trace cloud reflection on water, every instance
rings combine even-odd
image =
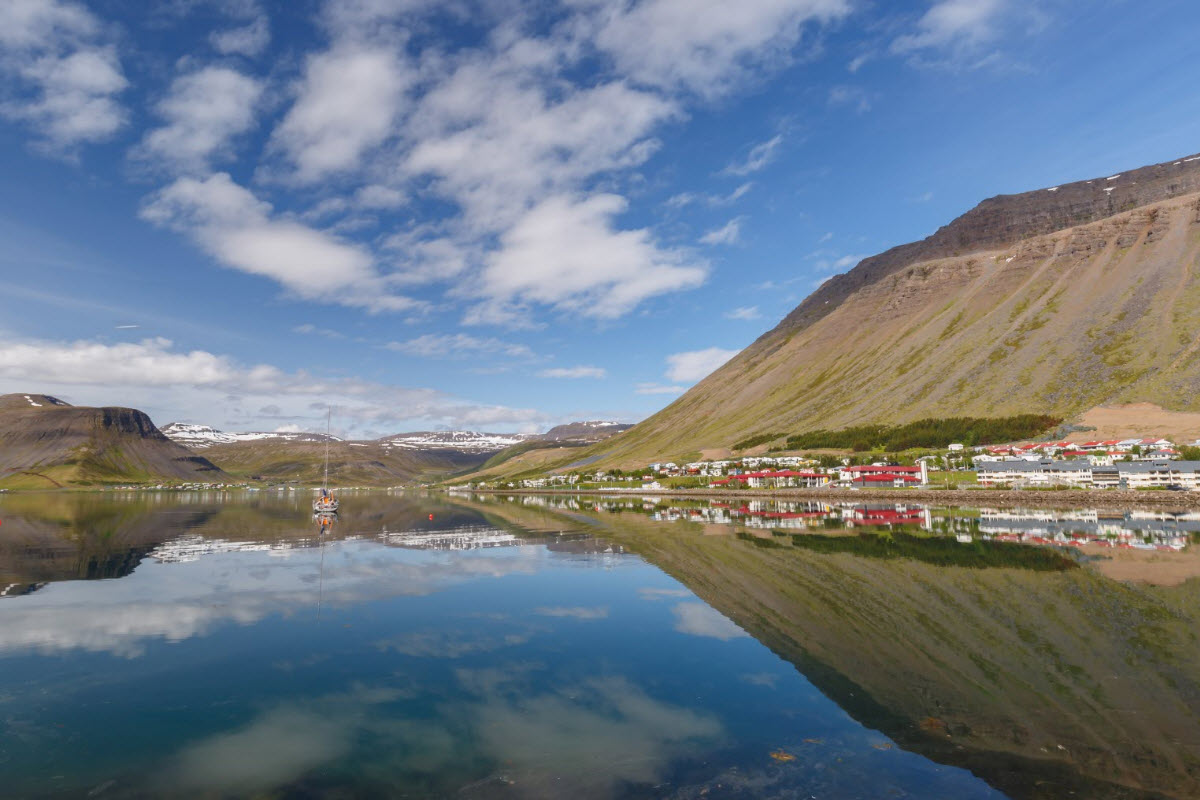
[[[466,785],[429,785],[432,793],[476,790],[502,783],[513,797],[609,797],[616,783],[657,783],[671,761],[698,744],[710,744],[722,737],[724,729],[715,716],[655,699],[624,676],[593,676],[548,687],[543,665],[514,663],[498,668],[456,670],[453,679],[460,689],[430,717],[404,713],[403,693],[385,688],[361,688],[270,708],[237,729],[196,742],[171,758],[155,780],[177,792],[248,793],[288,789],[323,767],[346,758],[355,761],[354,747],[360,747],[362,780],[391,782],[421,775],[459,781]]]
[[[323,567],[317,549],[293,550],[264,566],[262,561],[238,559],[239,553],[215,554],[189,563],[165,564],[145,563],[128,577],[112,581],[75,581],[54,584],[37,593],[7,600],[0,635],[0,656],[32,652],[46,655],[79,649],[130,658],[141,656],[149,640],[176,642],[206,634],[225,622],[248,625],[274,614],[291,615],[314,609],[320,594],[326,607],[344,607],[392,597],[425,595],[466,580],[535,572],[539,556],[532,550],[512,547],[501,556],[460,554],[453,557],[395,549],[371,551],[379,547],[370,543],[344,542],[327,546]]]

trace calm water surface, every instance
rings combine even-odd
[[[308,497],[267,494],[7,495],[0,499],[0,790],[4,797],[813,797],[817,798],[1200,797],[1200,569],[1190,538],[1200,524],[1186,515],[950,511],[890,506],[676,503],[661,499],[463,498],[365,493],[344,497],[345,512],[324,535],[305,512]]]

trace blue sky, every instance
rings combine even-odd
[[[0,321],[0,391],[52,392],[74,403],[141,406],[160,424],[179,419],[235,430],[320,429],[326,404],[335,406],[341,432],[362,437],[421,428],[536,430],[570,419],[639,419],[654,412],[777,322],[824,279],[885,248],[923,237],[986,197],[1103,175],[1200,151],[1200,65],[1193,56],[1200,9],[1195,3],[1118,0],[928,0],[886,3],[863,0],[564,0],[533,3],[414,0],[277,1],[173,0],[146,14],[142,3],[9,0],[0,7],[0,268],[8,301]]]

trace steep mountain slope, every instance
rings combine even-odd
[[[135,409],[114,407],[94,408],[72,406],[52,397],[36,394],[11,394],[0,396],[0,485],[12,487],[49,488],[54,486],[78,484],[172,480],[214,482],[226,481],[229,477],[206,459],[167,439],[144,413]]]
[[[1200,331],[1194,323],[1200,306],[1200,155],[1104,178],[988,200],[923,241],[894,248],[825,283],[773,329],[672,404],[601,450],[605,462],[633,462],[655,456],[677,456],[727,448],[748,436],[770,432],[789,433],[867,423],[899,423],[927,417],[1049,413],[1071,419],[1099,405],[1148,402],[1176,411],[1200,411]]]

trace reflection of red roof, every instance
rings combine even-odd
[[[845,468],[845,472],[873,474],[896,473],[919,474],[921,470],[920,467],[912,466],[872,466],[854,466]]]

